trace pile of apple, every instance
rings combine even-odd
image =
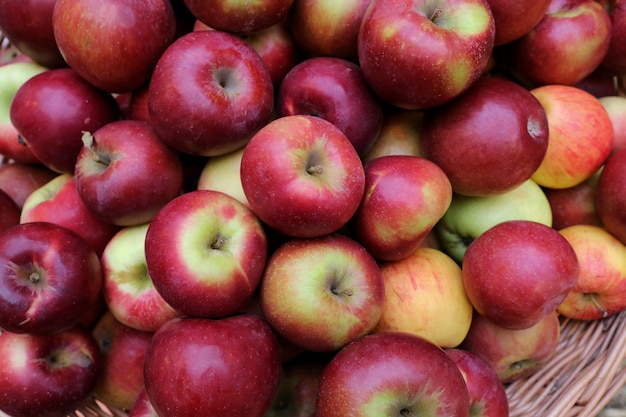
[[[626,73],[626,0],[259,0],[255,2],[182,0],[0,0],[0,156],[0,416],[66,416],[95,398],[126,416],[205,416],[259,417],[508,416],[506,385],[540,370],[558,348],[562,319],[599,320],[626,310],[626,98],[621,93]]]

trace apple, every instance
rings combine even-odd
[[[365,164],[380,156],[393,155],[400,155],[423,156],[420,143],[423,115],[423,111],[413,110],[398,110],[394,111],[388,111],[384,114],[381,128],[371,148],[362,158],[363,163]]]
[[[626,197],[622,191],[626,185],[626,150],[619,150],[609,158],[602,168],[598,182],[596,196],[598,214],[602,223],[605,228],[623,243],[626,243],[626,212],[624,208],[626,207]]]
[[[266,264],[267,242],[262,224],[250,209],[234,198],[218,191],[206,190],[196,190],[181,195],[172,200],[161,209],[150,223],[145,238],[145,252],[147,271],[156,289],[166,302],[183,315],[213,318],[224,317],[235,313],[251,299],[259,284]]]
[[[13,61],[0,66],[0,155],[18,162],[30,164],[38,164],[40,162],[30,149],[18,140],[18,133],[10,118],[10,109],[13,98],[18,89],[30,78],[47,70],[46,68],[31,61],[26,62],[20,61]],[[0,46],[0,51],[4,50]]]
[[[547,113],[549,132],[548,148],[542,163],[531,177],[540,185],[549,188],[568,188],[579,184],[594,174],[604,163],[612,151],[614,133],[612,123],[607,111],[597,97],[585,91],[573,86],[552,84],[535,88],[529,91],[541,102]]]
[[[205,156],[215,156],[233,151],[245,145],[251,136],[270,120],[274,104],[274,89],[269,71],[260,56],[250,45],[236,35],[216,30],[191,31],[180,37],[161,55],[150,81],[148,103],[151,123],[163,141],[181,152]]]
[[[548,191],[543,189],[530,178],[518,186],[509,191],[494,195],[486,196],[467,196],[454,193],[449,207],[434,228],[437,237],[443,251],[454,259],[460,264],[469,245],[482,233],[499,223],[510,220],[531,220],[549,226],[553,226],[553,216],[551,204],[547,196]]]
[[[128,417],[159,417],[151,404],[147,393],[144,386],[140,392],[128,413]]]
[[[278,389],[281,367],[279,348],[273,332],[266,322],[253,315],[241,314],[220,319],[192,318],[174,319],[163,325],[154,335],[145,357],[144,372],[145,387],[150,401],[160,417],[212,416],[226,413],[233,416],[262,417],[269,407]]]
[[[164,50],[173,42],[176,32],[176,17],[170,0],[147,0],[140,2],[129,0],[110,0],[105,3],[95,0],[85,0],[78,2],[71,0],[57,0],[53,12],[52,19],[54,35],[59,49],[68,65],[89,83],[102,90],[112,93],[125,93],[139,88],[149,81],[153,69]]]
[[[238,34],[243,34],[263,30],[277,23],[286,17],[294,0],[264,0],[253,2],[244,2],[224,0],[218,0],[209,2],[198,0],[182,0],[193,15],[204,24],[210,27],[221,31]]]
[[[5,37],[22,53],[40,65],[49,68],[53,68],[67,66],[59,50],[54,36],[52,15],[56,0],[31,0],[27,1],[3,0],[0,3],[0,27]]]
[[[3,358],[3,365],[0,369],[0,411],[14,417],[68,416],[90,397],[100,370],[101,358],[97,343],[88,331],[79,327],[72,328],[52,335],[38,335],[30,333],[20,334],[12,333],[6,330],[0,330],[0,351]]]
[[[586,91],[599,98],[607,96],[616,96],[620,94],[615,74],[600,66],[596,68],[593,72],[585,77],[580,81],[572,85]]]
[[[377,0],[372,2],[363,17],[358,37],[358,60],[366,79],[374,91],[384,100],[400,108],[413,109],[434,108],[450,101],[464,91],[480,77],[488,65],[494,45],[495,29],[494,19],[487,0]]]
[[[146,223],[141,225],[124,227],[113,236],[105,247],[101,257],[104,278],[102,292],[108,310],[120,323],[131,328],[152,333],[172,318],[181,316],[176,310],[165,301],[155,288],[151,278],[148,274],[145,255],[145,238],[150,223]]]
[[[273,251],[267,263],[260,286],[260,306],[267,321],[278,334],[297,346],[316,352],[336,351],[353,340],[373,331],[381,315],[384,298],[384,286],[381,271],[375,259],[365,248],[356,241],[342,234],[332,234],[315,238],[303,239],[294,238],[284,243]]]
[[[544,316],[539,322],[529,328],[518,330],[502,327],[480,314],[475,314],[468,334],[460,347],[483,359],[495,371],[502,383],[507,384],[530,376],[539,370],[552,358],[558,347],[560,339],[560,324],[558,312],[554,311]]]
[[[431,248],[419,248],[406,258],[401,260],[382,262],[381,267],[385,290],[385,297],[381,317],[375,329],[376,332],[396,331],[414,334],[425,338],[443,348],[455,348],[462,342],[469,330],[473,314],[473,307],[464,288],[461,268],[456,262],[442,251]]]
[[[506,45],[506,64],[514,75],[520,82],[534,86],[554,84],[572,85],[582,80],[600,66],[609,47],[612,23],[609,14],[601,4],[594,0],[552,0],[540,22],[530,31],[514,42]]]
[[[58,173],[51,170],[41,164],[29,164],[10,160],[0,163],[0,189],[7,193],[17,204],[21,209],[30,194],[59,175]]]
[[[93,392],[95,397],[109,406],[122,410],[130,410],[144,386],[144,357],[151,342],[153,333],[142,331],[128,327],[117,320],[110,311],[106,311],[95,325],[92,331],[92,335],[98,344],[102,358],[102,363]]]
[[[16,333],[55,333],[69,328],[77,324],[82,318],[83,314],[96,304],[102,285],[102,269],[98,256],[85,240],[76,233],[57,224],[42,222],[15,225],[0,235],[0,263],[6,266],[0,270],[0,328]]]
[[[377,158],[365,165],[365,191],[361,202],[350,223],[356,239],[377,259],[387,261],[404,259],[412,254],[420,245],[427,235],[445,214],[452,200],[452,188],[448,178],[441,168],[425,158],[403,155],[389,155]]]
[[[139,225],[150,221],[163,206],[182,192],[183,182],[183,171],[182,162],[177,152],[163,142],[150,124],[141,121],[127,120],[119,120],[105,125],[92,132],[85,132],[82,137],[84,145],[80,150],[76,158],[75,177],[77,191],[84,204],[95,216],[108,223],[120,226]]]
[[[379,99],[373,94],[358,65],[345,59],[324,56],[305,59],[292,68],[285,76],[277,93],[276,110],[279,116],[302,114],[320,117],[331,122],[345,134],[360,155],[367,153],[372,146],[381,128],[383,119],[383,107]]]
[[[21,139],[30,149],[40,162],[50,169],[59,173],[73,174],[77,155],[82,147],[81,136],[83,131],[93,131],[102,126],[119,118],[119,108],[114,98],[109,94],[99,90],[84,80],[71,68],[60,68],[48,70],[33,76],[23,83],[14,95],[10,108],[10,118]]]
[[[325,119],[308,115],[292,115],[275,119],[264,126],[254,135],[246,146],[241,159],[241,181],[244,192],[252,211],[269,227],[292,237],[317,237],[335,232],[347,224],[358,208],[364,192],[365,178],[363,166],[356,149],[340,129]]]
[[[606,2],[609,6],[605,8],[609,15],[611,22],[610,41],[608,49],[601,63],[602,67],[607,69],[613,73],[622,74],[626,73],[626,3],[622,0],[611,0]]]
[[[552,0],[536,0],[521,2],[513,0],[488,0],[495,22],[495,37],[494,44],[497,46],[507,44],[524,36],[537,26],[546,13]]]
[[[470,416],[470,400],[467,386],[459,369],[443,349],[421,337],[401,332],[384,332],[368,335],[355,341],[338,352],[324,369],[320,381],[316,417],[335,417],[353,415],[365,417],[384,417],[417,415],[424,416],[445,416],[466,417]]]
[[[566,239],[556,230],[538,222],[526,220],[510,220],[495,225],[477,237],[467,249],[462,262],[463,281],[468,297],[478,313],[485,316],[496,324],[503,327],[518,330],[531,327],[557,308],[575,286],[579,275],[579,263],[575,251]]]
[[[448,176],[456,193],[473,196],[493,195],[508,191],[530,178],[541,164],[549,145],[548,119],[544,107],[528,90],[510,80],[497,77],[481,77],[469,89],[450,103],[424,112],[420,143],[424,157],[436,163]]]
[[[606,110],[613,126],[614,137],[611,154],[622,148],[626,147],[626,97],[615,94],[616,95],[609,95],[598,98],[600,102]]]
[[[229,195],[248,207],[250,207],[242,186],[240,173],[241,161],[245,147],[239,149],[222,155],[209,157],[207,161],[203,167],[198,180],[197,189],[202,190],[210,190],[219,191]]]
[[[307,57],[321,56],[342,58],[353,62],[357,59],[358,37],[360,26],[366,11],[372,0],[345,0],[341,2],[330,0],[295,0],[289,12],[288,20],[295,42]]]
[[[559,233],[564,236],[573,248],[579,261],[580,269],[577,283],[560,305],[557,310],[561,315],[578,320],[593,320],[605,318],[617,314],[626,308],[626,300],[624,296],[626,289],[626,246],[604,228],[595,225],[577,224],[560,229]]]
[[[15,225],[19,224],[21,212],[20,208],[10,195],[4,191],[0,189],[0,232],[10,228]]]

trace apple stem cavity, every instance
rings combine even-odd
[[[218,233],[215,239],[211,242],[210,247],[212,249],[216,250],[220,250],[224,247],[226,243],[226,239],[220,234]]]
[[[585,296],[586,297],[590,299],[594,306],[596,306],[601,314],[602,317],[605,318],[608,316],[608,312],[600,305],[596,297],[596,293],[586,293]]]
[[[400,415],[403,417],[407,417],[414,416],[414,413],[409,409],[403,409],[400,411]]]
[[[82,135],[81,139],[85,147],[89,149],[93,157],[94,161],[108,167],[110,165],[111,161],[110,155],[106,154],[102,154],[96,151],[96,147],[95,138],[91,133],[87,131],[82,131],[83,135]]]
[[[429,20],[432,22],[437,25],[438,23],[438,21],[441,16],[443,12],[442,8],[438,7],[435,7],[431,14],[430,13]]]
[[[335,287],[333,287],[332,286],[331,291],[334,295],[343,296],[347,296],[349,297],[353,295],[353,291],[350,289],[339,289]]]

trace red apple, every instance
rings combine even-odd
[[[102,285],[102,269],[98,256],[85,240],[74,232],[53,223],[38,222],[16,225],[0,234],[0,263],[6,266],[0,270],[0,327],[15,333],[53,333],[67,329],[77,324],[82,318],[83,314],[96,304]]]
[[[133,91],[148,82],[159,57],[175,38],[176,18],[170,0],[147,0],[139,2],[132,0],[110,0],[105,3],[97,0],[83,0],[78,2],[71,0],[57,0],[52,14],[54,35],[59,49],[68,64],[83,78],[98,88],[111,93],[123,93]]]
[[[245,145],[251,136],[271,118],[274,102],[273,86],[269,71],[260,56],[251,46],[238,36],[216,30],[192,31],[177,39],[161,56],[150,81],[148,102],[151,121],[155,129],[164,142],[184,153],[208,156],[223,154],[237,149]]]
[[[145,240],[145,254],[148,273],[155,287],[168,304],[184,315],[215,318],[228,316],[236,312],[251,299],[261,279],[266,262],[267,242],[263,226],[251,210],[234,198],[220,192],[208,190],[198,190],[183,194],[172,200],[156,214],[148,228]]]
[[[373,89],[381,98],[398,107],[410,109],[424,109],[436,107],[450,101],[464,91],[480,77],[489,62],[494,44],[495,28],[494,20],[487,0],[378,0],[371,3],[363,18],[358,38],[358,59],[366,79]]]
[[[0,232],[1,232],[11,227],[19,224],[21,212],[20,208],[10,195],[9,195],[4,191],[0,189]]]
[[[600,102],[606,110],[613,127],[614,136],[611,153],[612,154],[618,150],[626,147],[626,97],[621,95],[613,94],[615,95],[607,95],[599,98]]]
[[[524,88],[514,82],[496,77],[483,77],[475,82],[465,93],[446,105],[424,112],[420,142],[423,155],[443,169],[449,178],[454,191],[459,194],[474,196],[482,196],[498,194],[511,190],[531,177],[542,162],[548,148],[548,122],[546,111],[538,100]]]
[[[145,357],[145,387],[151,402],[160,417],[190,417],[219,415],[226,413],[233,416],[262,417],[269,408],[279,385],[281,366],[279,350],[275,336],[267,323],[255,316],[244,314],[216,320],[197,318],[174,319],[162,326],[154,335]]]
[[[89,332],[79,327],[75,327],[53,335],[17,334],[4,330],[0,330],[0,353],[4,359],[0,372],[0,413],[4,412],[13,417],[40,417],[65,416],[77,409],[92,393],[101,364],[101,358],[97,343]]]
[[[159,417],[151,404],[147,393],[144,387],[140,392],[136,400],[131,408],[128,413],[128,417]]]
[[[268,226],[290,236],[299,237],[312,237],[325,235],[337,231],[347,223],[356,211],[363,195],[365,179],[363,166],[355,148],[340,129],[325,119],[307,115],[293,115],[279,118],[267,124],[257,132],[246,146],[241,161],[241,180],[243,189],[249,204],[255,214]]]
[[[605,228],[620,240],[621,242],[626,243],[626,195],[623,191],[626,187],[626,149],[618,151],[610,157],[602,169],[598,182],[597,197],[597,206],[598,214]]]
[[[398,155],[390,155],[377,158],[365,165],[365,191],[361,202],[350,223],[356,238],[378,260],[399,260],[410,256],[420,245],[426,236],[443,216],[452,201],[452,188],[448,178],[441,168],[427,159],[414,156]]]
[[[611,21],[611,30],[609,47],[602,61],[601,66],[616,74],[622,74],[626,73],[626,2],[622,0],[611,0],[606,2],[608,6],[606,7]]]
[[[382,126],[383,118],[383,109],[382,104],[370,89],[359,66],[352,62],[340,58],[330,57],[317,57],[304,60],[291,69],[284,78],[278,90],[276,109],[279,116],[302,114],[320,117],[331,122],[341,130],[354,146],[359,155],[363,155],[370,150]]]
[[[420,337],[404,333],[386,332],[366,336],[355,341],[338,352],[324,369],[320,381],[316,417],[360,416],[365,417],[385,417],[418,415],[426,417],[444,416],[469,417],[470,403],[467,386],[459,369],[451,358],[438,346]]]
[[[585,77],[580,81],[572,85],[579,88],[580,88],[599,98],[607,96],[616,96],[620,94],[615,74],[600,66],[597,68],[590,74]]]
[[[495,22],[495,45],[498,46],[506,44],[518,39],[530,32],[540,21],[548,10],[551,0],[535,0],[520,2],[516,0],[488,0]]]
[[[282,245],[273,252],[267,263],[260,288],[260,304],[265,318],[276,332],[292,343],[305,349],[318,352],[334,351],[372,331],[380,319],[384,297],[384,285],[380,269],[376,261],[365,248],[352,239],[340,234],[332,234],[323,237],[304,239],[292,239]]]
[[[510,220],[495,225],[478,236],[467,249],[462,261],[463,280],[467,295],[478,313],[485,316],[499,326],[514,329],[525,329],[537,324],[544,316],[556,310],[561,303],[576,284],[579,272],[579,266],[575,251],[566,239],[554,229],[538,222],[525,220]]]
[[[84,80],[70,67],[45,71],[32,77],[22,84],[15,94],[10,109],[10,119],[20,136],[40,162],[50,169],[60,173],[74,173],[77,155],[82,147],[81,136],[83,131],[92,131],[119,118],[119,107],[111,95],[95,88]]]
[[[163,206],[182,192],[183,182],[183,171],[182,162],[177,152],[162,142],[150,124],[141,121],[121,120],[109,123],[92,132],[84,132],[83,137],[84,145],[76,157],[75,179],[77,191],[85,206],[97,217],[103,221],[120,226],[139,225],[150,221]]]
[[[7,193],[18,205],[21,209],[30,194],[59,175],[59,174],[40,164],[27,164],[15,161],[5,161],[0,164],[0,189]]]

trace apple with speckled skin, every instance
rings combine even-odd
[[[513,0],[488,0],[495,22],[496,29],[494,42],[496,46],[504,45],[520,38],[532,30],[540,21],[544,16],[552,0],[535,0],[520,2]]]

